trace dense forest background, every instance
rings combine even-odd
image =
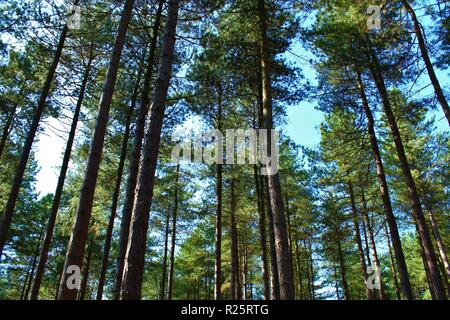
[[[364,0],[277,1],[273,0],[136,0],[116,1],[94,0],[3,0],[0,11],[0,299],[304,299],[447,299],[450,293],[448,252],[450,247],[450,111],[447,100],[450,39],[450,7],[448,1]],[[279,129],[279,171],[261,175],[265,163],[249,164],[174,162],[171,155],[176,144],[213,130]],[[62,152],[51,141],[44,147],[48,157],[58,160],[58,177],[53,194],[40,194],[35,185],[54,178],[38,176],[42,160],[37,156],[36,147],[48,132],[65,143]],[[307,102],[323,115],[317,145],[302,145],[286,133],[294,129],[298,137],[306,134],[298,119],[307,122],[312,112],[302,108]],[[202,142],[205,148],[211,147],[212,140]]]

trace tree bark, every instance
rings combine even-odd
[[[101,268],[97,290],[96,300],[102,300],[104,285],[106,278],[106,273],[108,267],[112,236],[119,198],[123,172],[127,154],[129,135],[130,137],[130,129],[132,116],[135,109],[136,102],[138,95],[141,77],[141,71],[139,69],[131,101],[131,105],[128,111],[125,127],[125,129],[117,172],[115,186],[113,193],[110,216],[109,218],[103,251]]]
[[[0,142],[0,159],[2,155],[4,150],[5,144],[6,146],[7,139],[11,130],[18,105],[16,103],[10,113],[10,114],[7,119],[2,131],[2,136]]]
[[[351,300],[349,288],[347,280],[346,269],[343,253],[341,245],[341,243],[338,239],[337,244],[338,248],[338,255],[340,267],[342,285],[344,290],[345,300]]]
[[[363,216],[365,220],[368,231],[370,244],[371,247],[373,260],[375,265],[376,271],[381,273],[381,267],[377,252],[374,235],[372,226],[369,219],[368,212],[367,204],[364,192],[364,190],[361,190],[362,210]],[[379,296],[380,300],[386,300],[382,278],[381,275],[379,280],[380,282]]]
[[[230,184],[231,199],[230,204],[230,214],[231,222],[230,220],[231,232],[231,279],[230,283],[231,299],[236,301],[238,296],[237,291],[240,290],[239,279],[239,264],[238,241],[238,235],[236,219],[236,209],[237,207],[235,191],[235,182],[232,177]]]
[[[447,300],[447,296],[440,274],[437,262],[427,224],[426,224],[415,182],[412,176],[409,164],[404,149],[402,140],[390,102],[388,93],[376,54],[370,46],[370,42],[368,42],[369,52],[371,62],[370,66],[373,77],[381,97],[384,111],[391,131],[400,165],[404,178],[406,184],[413,215],[417,225],[419,237],[423,247],[426,261],[430,274],[430,280],[432,281],[434,289],[436,293],[436,298],[440,300]]]
[[[373,291],[369,289],[367,285],[367,281],[368,277],[367,270],[361,238],[360,233],[358,213],[356,207],[354,192],[353,186],[351,181],[349,179],[348,183],[348,187],[351,205],[352,211],[352,218],[355,230],[355,239],[357,244],[361,266],[361,270],[363,274],[365,284],[366,292],[366,296],[368,300],[373,300]]]
[[[169,228],[170,220],[170,210],[168,210],[166,215],[165,228],[164,252],[163,257],[162,270],[162,274],[160,284],[160,290],[159,294],[160,300],[164,300],[165,298],[166,293],[165,291],[166,287],[167,269],[168,247]]]
[[[414,10],[411,6],[407,0],[402,0],[403,5],[411,17],[413,21],[415,34],[416,34],[418,42],[422,57],[426,67],[428,74],[435,91],[436,96],[443,110],[445,116],[450,126],[450,110],[449,106],[439,82],[436,75],[429,56],[425,41],[425,38],[423,34],[421,25],[416,15]]]
[[[77,295],[77,289],[69,289],[66,285],[68,275],[66,271],[68,267],[72,265],[81,266],[83,258],[93,203],[96,184],[108,121],[110,108],[111,104],[117,77],[117,73],[124,43],[134,4],[134,0],[127,0],[125,3],[113,49],[109,66],[101,98],[97,120],[90,148],[86,170],[80,196],[79,204],[67,251],[63,272],[61,280],[58,300],[75,300]]]
[[[36,300],[38,297],[40,287],[44,272],[48,257],[48,253],[50,248],[55,225],[56,220],[64,185],[70,159],[80,112],[89,78],[93,56],[91,49],[89,60],[85,70],[78,97],[70,129],[61,167],[49,217],[47,224],[47,228],[46,232],[40,253],[39,261],[31,293],[30,300]]]
[[[172,225],[171,245],[170,264],[168,283],[168,300],[172,300],[173,291],[174,273],[175,248],[176,242],[177,223],[178,205],[179,201],[178,199],[179,187],[180,165],[178,162],[176,169],[176,180],[174,198],[174,205]]]
[[[389,258],[391,270],[393,278],[394,286],[395,286],[396,294],[398,300],[401,300],[401,295],[400,288],[398,282],[394,259],[392,252],[391,243],[389,232],[386,224],[384,224],[384,228],[387,240]]]
[[[82,281],[80,285],[80,290],[78,296],[78,300],[85,300],[85,296],[88,284],[89,273],[91,264],[92,250],[92,244],[91,242],[88,246],[88,250],[84,269]]]
[[[261,184],[260,177],[258,174],[258,166],[254,164],[254,173],[256,193],[257,197],[257,201],[259,217],[259,227],[260,239],[261,251],[262,269],[262,273],[264,292],[264,299],[269,300],[270,298],[270,287],[269,272],[267,258],[267,246],[266,223],[266,219],[264,202],[261,188]]]
[[[446,252],[444,243],[443,243],[441,235],[435,219],[433,211],[431,210],[431,206],[424,202],[424,204],[426,212],[431,224],[433,234],[435,238],[441,258],[443,265],[444,265],[445,273],[447,280],[450,279],[450,267],[448,257]]]
[[[268,172],[268,180],[270,203],[273,213],[274,227],[274,231],[276,242],[277,260],[280,288],[280,299],[285,300],[293,300],[295,296],[294,278],[292,264],[289,253],[288,237],[284,211],[280,181],[278,173]],[[271,79],[269,45],[267,37],[267,18],[264,0],[258,0],[258,10],[260,29],[261,55],[262,80],[263,96],[263,101],[264,119],[265,127],[268,131],[268,139],[271,134],[271,129],[273,129],[272,112]],[[271,144],[269,138],[268,140],[268,148]]]
[[[280,300],[280,291],[279,276],[277,260],[277,255],[275,239],[274,230],[274,222],[272,210],[269,201],[270,203],[268,192],[268,186],[267,177],[264,177],[264,189],[265,197],[267,200],[267,210],[269,218],[269,244],[270,264],[271,286],[271,300]]]
[[[363,109],[366,115],[368,123],[368,132],[373,156],[375,161],[377,172],[377,177],[386,218],[391,236],[397,268],[399,273],[401,289],[405,299],[412,300],[413,296],[405,259],[395,216],[394,215],[390,198],[389,190],[377,138],[375,131],[375,123],[365,92],[365,88],[361,78],[361,73],[357,65],[356,71],[358,87],[361,97]]]
[[[37,133],[39,125],[51,88],[52,83],[59,63],[66,38],[67,38],[68,28],[66,23],[63,28],[60,35],[52,63],[47,74],[41,94],[33,116],[32,122],[26,137],[14,178],[8,198],[5,208],[2,221],[0,225],[0,260],[7,239],[13,215],[17,201],[21,185],[23,178],[36,133]],[[75,0],[74,5],[78,4],[80,0]]]
[[[125,261],[123,279],[122,277],[121,299],[140,299],[144,267],[144,260],[148,227],[148,221],[152,198],[156,167],[160,144],[162,127],[165,109],[165,105],[172,71],[172,64],[174,52],[176,28],[178,17],[179,0],[170,0],[168,4],[168,11],[159,65],[159,70],[151,107],[152,111],[150,115],[149,123],[146,133],[143,151],[143,157],[136,190],[135,202],[130,227],[130,232]]]
[[[216,301],[221,299],[222,271],[222,267],[221,256],[222,251],[221,247],[222,241],[222,208],[223,168],[223,164],[216,164],[216,190],[217,204],[216,211],[215,234],[215,275],[214,298]],[[218,93],[218,118],[217,122],[218,130],[221,131],[222,129],[222,94],[221,87],[219,84]]]
[[[149,111],[149,98],[150,88],[153,72],[153,68],[156,52],[159,29],[164,0],[160,0],[152,29],[152,36],[142,90],[139,111],[135,129],[128,174],[125,195],[125,199],[122,211],[119,239],[118,254],[116,261],[115,283],[113,291],[113,299],[118,300],[120,296],[120,292],[125,258],[129,235],[129,230],[134,203],[137,180],[141,156],[142,142],[144,136],[146,115]]]

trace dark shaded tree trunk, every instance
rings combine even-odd
[[[365,284],[366,292],[366,296],[368,300],[373,300],[373,291],[368,288],[367,283],[368,276],[367,272],[367,268],[365,260],[364,253],[360,233],[358,213],[356,207],[354,192],[353,186],[351,182],[352,181],[348,181],[348,187],[351,204],[352,212],[352,218],[355,230],[355,239],[357,244],[361,266],[361,270],[363,274]]]
[[[37,300],[42,279],[47,261],[50,248],[56,220],[64,186],[66,176],[71,155],[81,108],[90,74],[93,57],[92,46],[91,48],[89,60],[84,73],[71,125],[64,153],[63,159],[53,200],[49,218],[47,224],[47,228],[46,232],[40,253],[39,262],[37,269],[36,274],[31,292],[30,300]]]
[[[307,280],[308,298],[310,300],[314,300],[313,298],[312,285],[311,280],[311,276],[309,260],[309,253],[305,238],[304,240],[303,238],[303,245],[305,253],[305,265],[307,276]]]
[[[442,238],[432,210],[430,205],[426,202],[424,202],[424,206],[431,224],[433,234],[436,241],[441,259],[444,266],[445,271],[444,275],[445,274],[447,281],[447,283],[450,278],[450,267],[448,258]]]
[[[162,274],[160,284],[160,290],[159,294],[160,300],[164,300],[166,295],[165,289],[166,290],[167,269],[168,247],[169,230],[170,218],[170,212],[171,210],[169,209],[166,215],[165,227],[164,250],[162,268]]]
[[[120,295],[124,264],[129,235],[129,230],[134,203],[137,180],[141,156],[142,142],[144,136],[146,115],[149,111],[150,100],[149,96],[157,45],[157,42],[164,0],[159,0],[158,8],[155,17],[155,21],[152,29],[152,36],[144,79],[142,88],[140,105],[138,113],[138,117],[135,128],[127,180],[125,195],[125,199],[122,211],[119,239],[118,254],[116,262],[115,282],[113,292],[113,299],[118,300]]]
[[[414,10],[411,6],[407,0],[402,0],[403,5],[411,17],[414,25],[414,30],[417,37],[418,42],[422,57],[424,62],[430,79],[435,91],[436,96],[443,110],[445,116],[450,126],[450,110],[449,106],[439,82],[436,75],[429,56],[425,41],[425,38],[423,34],[421,25],[416,15]]]
[[[237,291],[240,290],[239,279],[239,264],[238,241],[238,235],[236,219],[236,209],[237,207],[235,191],[235,182],[233,177],[230,182],[230,190],[231,194],[230,199],[230,214],[231,222],[230,220],[231,234],[231,279],[230,283],[231,299],[236,301],[238,296]]]
[[[174,196],[174,205],[172,225],[171,246],[169,277],[168,278],[168,300],[172,300],[173,291],[174,273],[175,250],[176,242],[177,223],[178,207],[179,180],[180,172],[180,165],[178,162],[176,169],[176,180]]]
[[[260,242],[261,250],[262,270],[262,274],[264,293],[264,299],[269,300],[270,298],[270,285],[268,264],[267,257],[267,244],[266,223],[266,219],[264,202],[261,187],[261,181],[260,177],[258,173],[258,166],[254,164],[254,172],[255,184],[257,199],[258,210],[259,218],[259,224]]]
[[[390,102],[388,93],[376,54],[370,46],[370,42],[368,42],[369,52],[371,62],[370,66],[374,81],[380,94],[384,111],[391,131],[400,165],[406,185],[414,219],[415,219],[418,230],[419,237],[423,247],[426,261],[430,274],[430,279],[436,294],[436,298],[440,300],[447,300],[447,296],[440,274],[435,253],[433,247],[427,224],[425,220],[417,190],[404,149],[402,140]]]
[[[315,300],[315,276],[313,258],[312,246],[312,242],[311,238],[309,239],[308,240],[308,247],[309,261],[309,265],[311,281],[311,300]]]
[[[83,277],[80,286],[80,290],[78,296],[78,300],[85,300],[85,297],[88,285],[89,274],[91,263],[92,254],[93,248],[92,249],[93,243],[91,242],[88,246],[86,259],[83,273]]]
[[[114,91],[121,56],[124,43],[134,4],[134,0],[126,0],[124,7],[113,49],[106,78],[104,85],[98,113],[97,120],[91,144],[84,178],[79,200],[79,204],[67,251],[63,273],[61,280],[58,300],[76,300],[77,289],[69,289],[66,285],[68,275],[66,271],[68,267],[72,265],[81,266],[85,249],[89,224],[91,215],[97,179],[108,121],[110,108]]]
[[[369,220],[367,204],[365,197],[364,190],[361,190],[362,210],[363,216],[365,220],[369,236],[369,239],[372,252],[372,255],[376,270],[381,272],[381,267],[377,252],[374,235],[373,229]],[[382,278],[381,275],[379,280],[380,282],[379,296],[380,300],[386,300]]]
[[[396,295],[398,300],[401,300],[401,295],[400,288],[398,283],[397,274],[395,267],[395,263],[392,251],[391,245],[391,241],[388,229],[386,224],[384,224],[384,228],[387,240],[388,251],[390,264],[392,276],[393,276],[393,282],[395,287]]]
[[[172,64],[174,52],[176,28],[178,17],[179,0],[170,0],[168,3],[168,12],[160,58],[158,76],[152,101],[149,123],[146,133],[143,151],[143,157],[136,190],[135,202],[130,227],[130,232],[125,261],[121,292],[121,299],[140,299],[143,276],[149,213],[152,201],[156,167],[160,144],[162,127],[168,90],[172,72]]]
[[[39,237],[33,257],[31,264],[31,268],[29,271],[29,275],[27,272],[27,280],[25,281],[26,287],[26,289],[21,300],[27,300],[30,292],[34,275],[36,267],[38,256],[39,258],[39,252],[41,241],[43,236],[43,232],[42,232]]]
[[[342,243],[338,240],[337,242],[338,256],[341,274],[341,279],[342,285],[344,290],[345,300],[351,300],[349,288],[347,280],[346,268],[342,249],[341,244]]]
[[[400,280],[401,289],[405,299],[412,300],[413,296],[405,259],[402,247],[396,220],[393,211],[383,163],[375,131],[375,123],[365,92],[365,88],[361,78],[361,73],[357,66],[356,70],[358,86],[360,92],[363,108],[367,118],[368,124],[368,131],[371,147],[375,162],[377,171],[377,176],[382,200],[386,218],[391,236],[394,253]]]
[[[18,105],[16,103],[10,113],[10,114],[7,119],[2,131],[2,136],[0,142],[0,159],[2,155],[9,135],[10,134],[14,119]]]
[[[109,260],[110,249],[111,247],[112,236],[119,198],[123,172],[127,154],[128,144],[130,133],[131,120],[134,112],[138,95],[141,77],[141,70],[139,70],[134,89],[129,110],[127,116],[124,135],[122,143],[120,157],[117,172],[111,208],[103,250],[102,260],[97,291],[96,300],[102,300],[103,292]]]
[[[278,173],[273,172],[269,168],[268,177],[268,181],[270,204],[273,213],[274,231],[276,242],[277,260],[280,288],[280,299],[285,300],[293,300],[295,297],[295,289],[292,262],[289,253],[288,237],[284,211],[280,181]],[[264,0],[258,0],[258,13],[260,28],[262,80],[264,120],[265,125],[264,128],[268,130],[268,138],[270,138],[273,126],[272,115],[271,79],[269,45],[267,37],[267,18]],[[268,153],[269,155],[274,151],[270,150],[270,139],[268,139]]]
[[[68,29],[67,25],[64,25],[60,35],[54,56],[41,92],[39,100],[33,115],[32,122],[27,134],[23,147],[18,165],[17,164],[15,175],[4,211],[3,218],[0,224],[0,260],[7,239],[13,215],[17,201],[21,185],[35,136],[38,130],[40,121],[50,92],[52,83],[60,60],[65,41],[67,37]],[[78,4],[80,0],[75,0],[74,5]]]

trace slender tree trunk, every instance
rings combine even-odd
[[[174,205],[172,225],[171,245],[170,264],[168,283],[168,300],[172,300],[173,291],[174,273],[175,250],[176,242],[177,223],[178,205],[179,182],[180,170],[180,165],[178,162],[176,169],[176,180],[174,198]]]
[[[303,289],[303,285],[301,269],[300,254],[299,244],[298,243],[299,239],[297,237],[297,231],[296,234],[295,242],[296,250],[296,257],[297,271],[299,290],[299,299],[302,300],[304,299]],[[297,227],[296,230],[298,230]]]
[[[23,296],[22,300],[27,300],[31,289],[34,273],[36,268],[37,260],[39,256],[39,252],[41,241],[43,236],[43,232],[41,232],[35,249],[31,265],[31,269],[28,278],[28,273],[27,275],[26,288],[25,292]]]
[[[87,254],[82,281],[80,285],[80,290],[78,296],[78,300],[85,300],[86,290],[87,292],[88,281],[90,268],[91,264],[92,250],[93,243],[92,242],[88,245]]]
[[[67,25],[64,25],[60,35],[52,63],[47,74],[45,82],[37,105],[33,117],[32,122],[26,137],[14,178],[3,215],[3,219],[0,224],[0,260],[7,239],[13,215],[17,201],[22,181],[32,147],[46,103],[48,97],[51,89],[51,85],[56,72],[57,67],[59,63],[68,31]],[[80,0],[75,0],[74,5],[78,4]]]
[[[159,294],[160,300],[164,300],[166,295],[165,288],[166,290],[167,269],[168,247],[169,230],[170,218],[170,210],[169,209],[166,215],[165,230],[164,251],[162,269],[162,274],[160,284],[160,290]]]
[[[362,223],[362,225],[364,237],[365,251],[367,261],[367,265],[371,265],[372,263],[370,256],[370,251],[368,238],[367,233],[366,223],[365,222],[363,218]]]
[[[262,273],[264,292],[264,299],[269,300],[270,298],[270,285],[268,264],[267,257],[267,246],[266,223],[266,217],[265,213],[264,202],[261,187],[260,177],[258,174],[258,166],[254,164],[254,174],[256,190],[257,197],[257,201],[259,217],[259,227],[260,239],[261,251],[262,269]]]
[[[135,86],[131,101],[131,105],[128,111],[126,122],[125,129],[117,172],[115,185],[111,207],[111,211],[108,223],[103,252],[101,268],[97,290],[96,300],[102,300],[104,286],[106,278],[106,274],[109,262],[109,258],[112,236],[119,198],[123,172],[127,154],[129,135],[130,137],[130,129],[132,116],[135,108],[138,95],[141,77],[141,70],[139,70],[135,85]]]
[[[425,38],[423,34],[421,25],[419,22],[414,10],[411,6],[407,0],[402,0],[403,5],[408,12],[411,17],[413,21],[415,33],[417,37],[419,46],[423,60],[425,64],[428,74],[435,91],[436,96],[441,106],[450,126],[450,110],[449,106],[439,82],[436,75],[429,56],[425,41]]]
[[[373,291],[368,288],[367,283],[368,276],[367,272],[367,268],[364,255],[360,233],[358,213],[356,207],[354,192],[353,186],[351,181],[349,179],[348,183],[348,187],[350,198],[352,210],[352,218],[355,230],[355,239],[357,244],[361,266],[361,270],[363,274],[365,284],[366,292],[366,296],[368,300],[373,300]]]
[[[26,300],[26,296],[25,293],[30,275],[32,266],[32,260],[27,267],[26,276],[25,278],[22,286],[20,300]]]
[[[135,129],[128,174],[125,195],[125,199],[122,212],[120,231],[119,238],[118,255],[116,261],[115,283],[113,291],[113,299],[119,300],[123,273],[125,257],[126,253],[129,235],[129,230],[134,203],[137,180],[141,156],[142,142],[144,136],[146,115],[149,110],[150,101],[149,96],[157,45],[157,42],[164,0],[160,0],[152,29],[152,36],[142,90],[141,93],[141,101],[138,113],[138,117]]]
[[[309,253],[306,242],[306,239],[303,240],[303,245],[305,252],[305,262],[306,266],[307,278],[308,296],[309,300],[314,300],[313,297],[312,289],[311,276],[309,261]]]
[[[179,0],[170,0],[168,3],[168,10],[167,19],[159,64],[160,65],[151,107],[152,109],[146,134],[143,151],[143,157],[136,190],[135,202],[130,227],[130,232],[125,261],[123,279],[122,277],[121,299],[140,299],[144,267],[144,260],[148,227],[148,221],[152,198],[156,167],[160,144],[162,127],[166,101],[172,70],[172,64],[174,52],[176,27],[178,16]]]
[[[384,228],[387,240],[388,249],[390,264],[394,284],[396,292],[397,299],[401,301],[401,296],[400,289],[397,278],[397,272],[396,272],[394,259],[391,246],[391,242],[389,232],[386,224],[384,224]]]
[[[313,260],[312,246],[312,242],[311,237],[309,240],[308,238],[308,242],[309,260],[309,264],[311,280],[311,296],[312,300],[315,300],[315,284],[314,286],[315,280],[315,276]]]
[[[111,104],[117,77],[117,73],[124,43],[134,4],[134,0],[127,0],[125,3],[115,42],[104,86],[99,108],[96,125],[92,139],[83,183],[81,191],[78,209],[76,214],[75,221],[69,243],[66,256],[63,274],[60,285],[59,300],[76,300],[77,289],[70,289],[66,286],[67,278],[69,275],[66,271],[70,265],[81,266],[83,258],[92,209],[95,190],[108,121],[110,108]]]
[[[268,187],[267,176],[263,179],[265,180],[264,191],[266,196],[267,202],[267,210],[269,218],[269,244],[270,264],[271,286],[271,300],[280,300],[280,291],[279,276],[277,260],[277,255],[275,239],[274,226],[274,222],[272,209],[269,202]]]
[[[432,231],[436,241],[440,255],[441,259],[443,263],[447,280],[450,279],[450,267],[448,258],[443,241],[442,240],[439,229],[436,222],[433,212],[430,205],[429,205],[425,202],[424,204],[427,215],[431,223]]]
[[[425,220],[417,190],[404,149],[402,140],[393,111],[390,103],[389,96],[380,67],[377,56],[370,47],[370,41],[369,46],[371,61],[371,71],[382,100],[382,103],[395,145],[399,162],[407,187],[408,193],[413,215],[417,225],[419,237],[422,244],[427,265],[428,265],[431,280],[436,294],[436,298],[440,300],[447,300],[447,295],[441,278],[428,227]]]
[[[341,243],[338,239],[337,243],[338,249],[338,255],[340,267],[342,285],[344,290],[345,300],[351,300],[349,288],[347,281],[346,268],[342,249],[341,244]]]
[[[362,210],[363,216],[365,220],[367,227],[369,235],[370,246],[371,246],[373,260],[375,265],[376,271],[381,273],[381,267],[377,252],[374,235],[372,226],[371,226],[369,218],[368,213],[367,203],[365,197],[364,190],[361,190]],[[383,283],[381,276],[379,280],[380,282],[379,296],[380,300],[385,300],[385,295]]]
[[[47,228],[46,232],[40,253],[39,262],[37,269],[36,274],[31,292],[30,300],[36,300],[38,297],[40,287],[44,272],[48,257],[48,253],[50,249],[53,234],[56,220],[64,185],[72,150],[81,108],[90,74],[92,61],[93,59],[92,46],[91,48],[89,60],[85,70],[78,97],[70,129],[61,167],[49,217],[47,224]]]
[[[367,118],[368,124],[368,130],[372,151],[376,165],[378,181],[385,214],[392,240],[395,258],[397,265],[397,269],[399,273],[401,289],[405,299],[412,300],[413,296],[405,259],[402,247],[396,220],[393,211],[389,193],[389,190],[379,147],[375,131],[375,124],[371,109],[370,109],[366,95],[364,85],[361,78],[361,73],[357,67],[356,71],[359,90],[360,92],[363,108]]]
[[[231,298],[233,300],[237,300],[237,291],[240,290],[238,281],[239,273],[239,262],[238,243],[238,239],[236,217],[236,209],[237,207],[235,191],[235,182],[232,177],[230,184],[231,195],[230,210],[230,215],[231,219],[230,223],[231,229],[231,280],[230,284]]]
[[[285,300],[293,300],[295,297],[295,291],[294,278],[292,264],[289,253],[288,237],[284,211],[280,181],[278,173],[273,172],[272,168],[268,168],[268,180],[270,203],[273,213],[274,231],[276,242],[277,259],[280,288],[280,299]],[[267,18],[264,0],[258,0],[258,11],[260,27],[261,55],[262,80],[263,96],[263,104],[265,128],[268,130],[268,138],[270,138],[273,126],[272,115],[271,79],[269,45],[267,37]],[[275,150],[270,150],[271,140],[268,139],[268,151],[269,156]]]
[[[217,204],[216,211],[215,234],[215,276],[214,299],[219,301],[221,298],[222,272],[222,266],[221,257],[222,251],[221,247],[222,241],[222,200],[223,168],[222,164],[216,164],[216,190]],[[221,87],[219,84],[218,91],[218,118],[217,122],[218,130],[221,131],[222,129],[222,94]]]
[[[18,106],[16,103],[10,113],[10,114],[5,123],[2,132],[2,136],[0,142],[0,159],[2,155],[4,150],[5,144],[6,146],[7,139],[11,130],[16,112]]]

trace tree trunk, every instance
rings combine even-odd
[[[303,245],[305,252],[305,260],[307,276],[308,297],[309,300],[314,300],[313,297],[312,289],[311,276],[309,261],[309,253],[306,242],[306,239],[303,240]]]
[[[315,284],[314,286],[315,281],[315,277],[313,261],[312,244],[312,240],[310,239],[312,238],[308,239],[309,263],[310,272],[311,280],[311,299],[314,300],[315,300]]]
[[[63,28],[60,35],[52,63],[47,74],[45,82],[37,105],[33,117],[32,122],[26,137],[14,178],[5,208],[2,221],[0,225],[0,260],[7,239],[13,215],[17,201],[22,181],[25,171],[36,133],[37,133],[40,121],[51,89],[51,85],[56,72],[57,67],[59,63],[68,31],[67,23]],[[78,4],[80,0],[75,0],[74,5]]]
[[[375,266],[377,272],[379,271],[381,275],[381,267],[378,256],[375,241],[373,230],[369,220],[367,204],[365,197],[364,190],[361,190],[362,210],[363,216],[365,220],[369,236],[369,239],[372,252],[372,255]],[[380,283],[379,296],[380,300],[385,300],[385,295],[383,283],[381,276],[380,276],[380,280],[379,278]]]
[[[274,231],[276,242],[277,259],[280,289],[280,299],[285,300],[293,300],[295,297],[295,291],[292,261],[289,254],[288,237],[282,198],[280,181],[278,173],[272,172],[268,172],[268,180],[270,203],[273,213]],[[260,27],[261,55],[262,80],[263,96],[263,101],[264,119],[265,127],[268,131],[268,139],[271,135],[271,129],[273,128],[272,113],[271,79],[269,45],[267,37],[267,20],[264,0],[258,0],[258,11]],[[268,156],[274,151],[270,150],[270,138],[268,141]],[[270,168],[268,171],[272,171]]]
[[[65,150],[56,188],[49,217],[47,224],[47,228],[40,254],[39,261],[31,293],[30,300],[36,300],[38,297],[40,287],[44,272],[48,257],[48,253],[50,248],[55,225],[56,220],[64,185],[70,159],[80,112],[89,78],[93,58],[92,47],[91,48],[89,60],[85,70],[77,101]]]
[[[176,180],[174,198],[174,206],[172,226],[171,244],[170,265],[168,283],[168,300],[172,300],[173,291],[174,273],[174,266],[175,252],[177,225],[178,204],[179,200],[178,199],[179,185],[180,165],[178,162],[176,169]]]
[[[435,91],[436,96],[441,106],[450,126],[450,110],[449,106],[439,82],[436,75],[429,56],[428,51],[426,47],[425,38],[422,32],[421,24],[419,22],[414,10],[411,6],[407,0],[402,0],[403,5],[410,15],[413,21],[415,34],[416,34],[418,42],[422,57],[426,67],[428,74]]]
[[[78,296],[78,300],[85,300],[85,296],[88,284],[89,273],[90,269],[92,253],[92,247],[93,243],[91,242],[88,246],[88,250],[84,269],[82,281],[80,285],[80,290]]]
[[[269,218],[269,244],[270,264],[271,286],[271,300],[280,300],[280,292],[279,275],[277,261],[277,255],[275,239],[274,228],[274,222],[272,210],[269,202],[268,187],[267,177],[263,177],[265,183],[264,188],[265,197],[267,200],[267,210]]]
[[[164,300],[165,299],[166,291],[165,293],[166,286],[167,272],[167,268],[168,246],[169,229],[170,217],[170,208],[166,214],[165,229],[164,251],[162,269],[162,274],[160,284],[160,290],[159,294],[160,300]]]
[[[231,298],[233,300],[237,300],[237,291],[240,290],[239,281],[239,264],[238,241],[238,235],[236,219],[236,211],[237,205],[234,184],[236,183],[232,177],[230,184],[231,197],[230,208],[230,213],[231,219],[230,223],[231,229],[231,280],[230,284]]]
[[[342,249],[341,244],[341,243],[338,239],[337,243],[338,249],[338,255],[341,272],[341,277],[342,285],[344,290],[345,300],[351,300],[349,288],[347,281],[346,268]]]
[[[373,291],[369,289],[367,285],[367,281],[368,277],[367,270],[361,238],[360,234],[359,223],[358,213],[356,207],[354,192],[352,183],[349,179],[348,183],[348,187],[350,198],[352,210],[352,218],[355,230],[355,239],[357,244],[361,266],[361,270],[363,274],[365,284],[366,292],[366,296],[368,300],[373,300]]]
[[[450,279],[450,267],[448,258],[443,241],[442,240],[438,226],[434,217],[433,211],[431,210],[431,206],[429,205],[425,202],[424,204],[427,215],[431,223],[432,231],[435,238],[443,265],[444,265],[445,273],[447,280]]]
[[[258,174],[258,166],[254,164],[254,173],[256,193],[257,197],[257,201],[259,217],[259,227],[260,239],[261,251],[262,269],[262,273],[264,292],[264,299],[269,300],[270,298],[270,293],[269,272],[267,258],[267,246],[266,223],[265,209],[264,202],[261,187],[260,177]]]
[[[216,164],[216,188],[217,206],[216,211],[215,234],[215,276],[214,299],[219,301],[221,298],[222,272],[221,260],[221,256],[222,248],[221,250],[222,238],[222,208],[223,168],[223,164]],[[218,130],[221,131],[222,129],[222,92],[219,84],[218,95],[218,118],[217,122]]]
[[[125,259],[124,272],[122,281],[121,294],[121,299],[140,299],[144,267],[144,260],[148,227],[148,221],[152,198],[156,167],[160,144],[162,127],[165,109],[165,105],[172,71],[172,64],[174,52],[176,27],[178,15],[179,0],[170,0],[168,4],[168,12],[160,58],[158,76],[156,84],[151,107],[152,109],[146,134],[143,150],[143,157],[136,190],[135,202],[130,227],[129,241]]]
[[[28,273],[27,275],[27,279],[29,279],[25,282],[26,284],[26,289],[24,294],[22,300],[27,300],[29,295],[32,284],[34,273],[36,268],[37,260],[38,259],[40,246],[43,235],[43,231],[42,231],[37,242],[36,249],[35,249],[31,265],[31,269],[28,277]]]
[[[389,232],[386,224],[384,224],[384,229],[386,234],[388,249],[390,264],[394,284],[396,292],[397,299],[401,301],[401,295],[399,286],[397,278],[397,274],[396,272],[394,258],[392,253],[391,242]]]
[[[11,130],[16,112],[18,106],[16,103],[10,113],[10,115],[7,119],[2,131],[2,136],[0,142],[0,159],[7,141],[7,139]]]
[[[162,10],[165,0],[160,0],[156,14],[152,32],[152,36],[142,90],[141,93],[141,100],[135,129],[128,174],[125,195],[125,199],[122,212],[120,231],[119,238],[118,254],[116,262],[115,282],[113,292],[113,299],[118,300],[120,296],[120,292],[122,280],[125,257],[129,235],[129,230],[134,203],[137,180],[141,156],[142,142],[144,136],[146,115],[149,110],[149,98],[150,88],[153,72],[153,68],[156,52],[157,42]]]
[[[376,166],[377,172],[377,176],[382,200],[386,218],[391,236],[397,268],[400,278],[401,289],[405,299],[412,300],[413,296],[405,259],[402,247],[396,220],[393,211],[388,188],[387,181],[384,170],[384,167],[375,131],[375,124],[371,109],[370,109],[366,95],[364,85],[361,78],[361,73],[357,66],[356,71],[358,84],[358,88],[360,92],[363,108],[367,118],[368,124],[368,130],[372,151]]]
[[[130,137],[130,129],[132,116],[135,109],[136,102],[138,95],[141,77],[141,71],[139,69],[131,101],[131,105],[128,111],[126,122],[125,129],[117,172],[115,185],[111,207],[111,211],[108,223],[103,252],[101,268],[97,290],[96,300],[102,300],[104,285],[106,278],[106,273],[108,267],[112,236],[119,198],[123,172],[127,154],[129,135]]]
[[[111,103],[117,77],[117,73],[124,43],[134,4],[134,0],[127,0],[125,3],[114,46],[101,98],[97,120],[90,148],[86,170],[79,200],[79,204],[75,220],[67,251],[59,293],[58,300],[76,300],[77,290],[73,289],[69,289],[66,285],[68,275],[66,271],[70,265],[81,266],[83,258],[92,209],[95,190],[100,163],[108,121]]]
[[[402,139],[396,121],[390,102],[388,92],[386,88],[384,80],[377,57],[368,43],[370,52],[371,64],[371,71],[382,100],[383,107],[394,141],[400,166],[407,186],[408,193],[413,215],[417,225],[419,237],[423,247],[426,261],[437,299],[442,300],[447,300],[447,295],[442,281],[428,228],[424,216],[416,187],[404,149]]]

